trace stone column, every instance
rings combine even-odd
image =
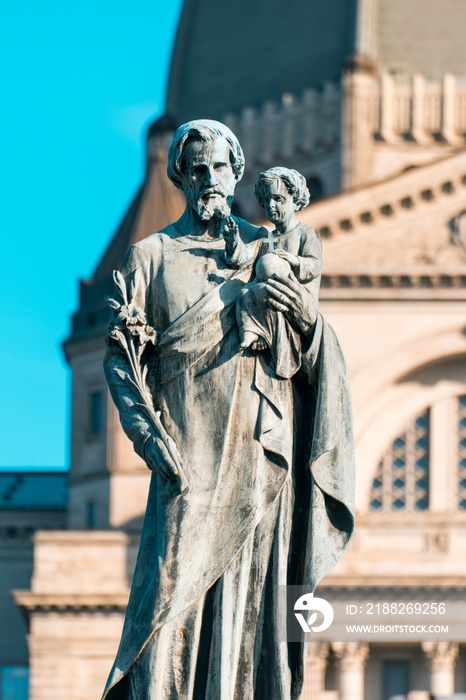
[[[418,144],[425,144],[428,140],[425,128],[424,114],[425,108],[425,77],[421,74],[414,74],[412,78],[411,119],[411,136]]]
[[[395,113],[395,80],[393,76],[387,73],[383,73],[380,82],[380,99],[381,103],[380,112],[380,137],[387,143],[392,143],[395,139],[394,123]]]
[[[249,106],[245,106],[242,111],[240,121],[241,126],[240,131],[242,135],[242,145],[250,166],[257,158],[257,150],[256,146],[257,142],[255,126],[256,126],[256,113],[255,109]]]
[[[268,168],[274,159],[274,155],[276,147],[276,134],[277,130],[276,126],[277,122],[277,112],[275,103],[271,101],[267,101],[264,105],[263,109],[262,142],[262,148],[259,157],[259,161],[262,167]]]
[[[455,422],[457,409],[456,400],[446,398],[433,404],[430,409],[430,475],[429,512],[443,513],[455,511],[456,505],[457,456],[457,435],[450,429]]]
[[[296,110],[295,99],[296,99],[294,95],[290,93],[285,93],[282,96],[281,105],[282,131],[280,139],[279,157],[289,162],[292,158],[294,153],[294,146],[296,137],[295,120],[294,118]]]
[[[326,662],[330,645],[326,642],[310,642],[305,669],[303,692],[303,698],[311,700],[320,700],[321,696],[325,689],[325,678]]]
[[[378,85],[373,67],[368,61],[366,57],[355,56],[344,66],[342,78],[341,133],[341,188],[345,190],[365,184],[371,180],[373,173],[374,142],[373,133],[378,128],[377,123],[373,123],[373,111],[370,106],[379,93]]]
[[[369,645],[365,643],[355,642],[336,642],[332,644],[332,648],[338,659],[340,700],[364,700],[364,669],[366,660],[369,650]]]
[[[456,99],[456,77],[452,74],[445,74],[443,77],[442,92],[442,125],[441,130],[442,136],[449,144],[458,144],[461,140],[456,129],[455,103]]]
[[[318,139],[318,127],[319,101],[320,97],[316,89],[308,88],[303,93],[303,105],[304,109],[303,122],[302,145],[303,148],[307,154],[312,154]]]
[[[422,642],[422,648],[430,663],[430,691],[435,696],[451,696],[454,692],[454,667],[459,648],[458,643],[448,642]]]

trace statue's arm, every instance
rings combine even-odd
[[[239,269],[253,264],[258,256],[259,249],[254,239],[252,242],[246,243],[241,237],[238,224],[234,217],[230,216],[226,223],[222,228],[222,232],[225,242],[225,260],[229,266]]]
[[[150,326],[152,318],[150,280],[154,278],[155,271],[153,263],[138,246],[132,246],[123,263],[120,278],[127,296],[125,308],[114,309],[111,315],[107,337],[107,348],[104,360],[104,370],[111,394],[119,413],[120,421],[124,431],[133,444],[135,452],[144,460],[151,469],[160,473],[166,478],[176,480],[178,470],[161,433],[156,428],[147,411],[143,410],[144,398],[138,388],[138,373],[135,368],[141,370],[140,385],[145,387],[144,376],[144,354],[137,352],[142,349],[141,344],[146,344],[150,333],[155,337],[155,331]],[[122,301],[120,291],[117,284],[114,297]],[[132,322],[138,318],[137,324]]]
[[[317,231],[309,227],[306,227],[306,232],[304,233],[300,251],[298,257],[299,263],[299,267],[296,277],[302,282],[309,281],[321,275],[323,266],[322,242]]]
[[[137,392],[123,379],[123,375],[130,376],[131,372],[130,362],[127,354],[116,338],[112,338],[116,327],[124,324],[119,323],[120,317],[118,310],[112,309],[107,336],[107,346],[104,361],[104,371],[113,400],[119,412],[120,420],[124,431],[131,441],[137,454],[144,459],[144,445],[150,433],[150,428],[148,420],[136,407],[138,400]],[[132,299],[132,303],[147,314],[147,298],[149,265],[145,255],[138,247],[133,246],[129,251],[122,264],[121,273],[127,293]],[[115,286],[114,297],[118,299],[119,291]],[[135,290],[136,277],[139,281]]]
[[[306,226],[302,238],[299,253],[298,255],[294,255],[284,250],[277,250],[275,253],[289,262],[297,279],[301,282],[307,282],[321,275],[323,266],[322,259],[322,243],[319,234],[315,229]]]

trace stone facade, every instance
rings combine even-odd
[[[281,163],[303,171],[316,197],[299,218],[320,230],[325,249],[320,308],[341,339],[352,384],[357,458],[357,529],[350,551],[320,587],[343,601],[351,595],[380,600],[463,600],[466,592],[466,434],[465,308],[466,294],[466,103],[462,6],[452,0],[441,6],[428,0],[359,0],[354,15],[335,16],[333,4],[298,2],[291,7],[259,2],[256,16],[244,21],[245,3],[237,4],[241,40],[251,51],[251,75],[228,57],[221,45],[200,41],[206,2],[186,0],[173,57],[166,116],[149,131],[146,179],[92,280],[82,281],[82,299],[65,347],[73,372],[72,459],[66,533],[60,520],[56,532],[39,533],[34,540],[34,575],[29,586],[32,550],[30,544],[18,572],[16,600],[30,620],[31,700],[99,700],[119,639],[145,504],[149,475],[122,432],[101,369],[106,321],[103,295],[111,291],[111,269],[118,266],[128,246],[176,218],[183,205],[178,192],[165,183],[164,154],[175,127],[183,120],[200,116],[221,118],[236,132],[245,150],[248,169],[235,197],[237,212],[258,223],[261,215],[251,191],[259,170]],[[414,700],[466,691],[466,633],[453,642],[390,641],[337,643],[330,639],[311,645],[303,700],[387,700],[389,692]],[[199,60],[205,66],[202,92],[190,80],[191,65]],[[279,62],[285,55],[279,29],[293,48],[294,65]],[[230,5],[218,2],[210,21],[225,18]],[[22,559],[22,548],[9,545],[11,561]],[[17,658],[26,659],[24,637]],[[281,25],[276,13],[288,13]],[[213,72],[211,54],[219,54]],[[342,34],[344,25],[351,28],[351,36]],[[271,79],[263,80],[265,64]]]
[[[466,49],[463,39],[463,32],[466,21],[466,8],[463,3],[449,0],[439,3],[434,0],[410,0],[409,4],[401,0],[381,0],[377,3],[371,0],[372,4],[376,6],[377,60],[382,67],[402,73],[418,72],[437,78],[447,71],[464,76],[466,61]]]
[[[0,614],[2,634],[0,636],[0,698],[9,697],[7,693],[26,691],[29,660],[27,637],[27,621],[16,604],[12,594],[13,590],[30,586],[33,569],[33,536],[38,530],[45,531],[64,529],[66,525],[67,483],[67,474],[61,470],[10,471],[2,470],[0,474]]]
[[[250,191],[259,171],[271,167],[277,162],[291,164],[306,176],[311,192],[311,200],[385,179],[406,170],[410,170],[455,153],[465,145],[466,121],[466,85],[459,83],[453,74],[444,74],[439,80],[428,80],[420,73],[397,76],[384,72],[377,74],[367,73],[363,66],[356,66],[345,71],[340,81],[326,82],[322,89],[308,88],[297,94],[285,93],[278,102],[268,101],[257,107],[245,106],[240,113],[226,113],[223,118],[238,136],[245,150],[247,166],[245,178],[238,188],[236,199],[241,211],[250,218],[257,219],[260,213],[257,203],[250,199]]]
[[[30,697],[45,700],[62,700],[65,696],[82,700],[100,697],[103,683],[115,656],[121,632],[129,592],[128,587],[127,551],[130,543],[128,537],[122,533],[109,531],[91,532],[70,531],[66,532],[37,533],[34,542],[34,571],[30,591],[15,592],[16,602],[30,615],[29,652],[33,662],[30,683]]]
[[[306,86],[317,87],[327,80],[338,80],[343,65],[348,55],[356,51],[356,13],[353,6],[361,3],[342,3],[337,0],[310,3],[306,0],[296,0],[286,7],[278,0],[258,0],[252,9],[247,0],[236,0],[234,9],[223,2],[213,4],[207,0],[185,0],[182,12],[172,60],[167,95],[166,112],[180,123],[197,118],[220,119],[225,112],[236,112],[249,105],[255,108],[267,100],[280,100],[283,92],[297,92]],[[228,26],[228,35],[235,41],[225,40],[224,25]]]

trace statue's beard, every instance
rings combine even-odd
[[[229,195],[226,191],[219,187],[215,187],[192,199],[190,197],[191,205],[202,221],[209,221],[214,218],[221,219],[225,219],[229,217],[231,213],[231,205],[233,197]]]

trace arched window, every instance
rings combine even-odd
[[[424,511],[429,508],[430,434],[430,410],[428,409],[407,426],[406,430],[394,440],[383,456],[379,464],[376,476],[372,485],[370,507],[372,511],[386,512],[401,511],[407,512]],[[466,438],[465,440],[465,483],[466,487]],[[466,437],[466,400],[465,402],[465,439]],[[466,500],[466,488],[464,497]]]
[[[466,510],[466,396],[460,396],[458,399],[458,508],[461,510]]]

